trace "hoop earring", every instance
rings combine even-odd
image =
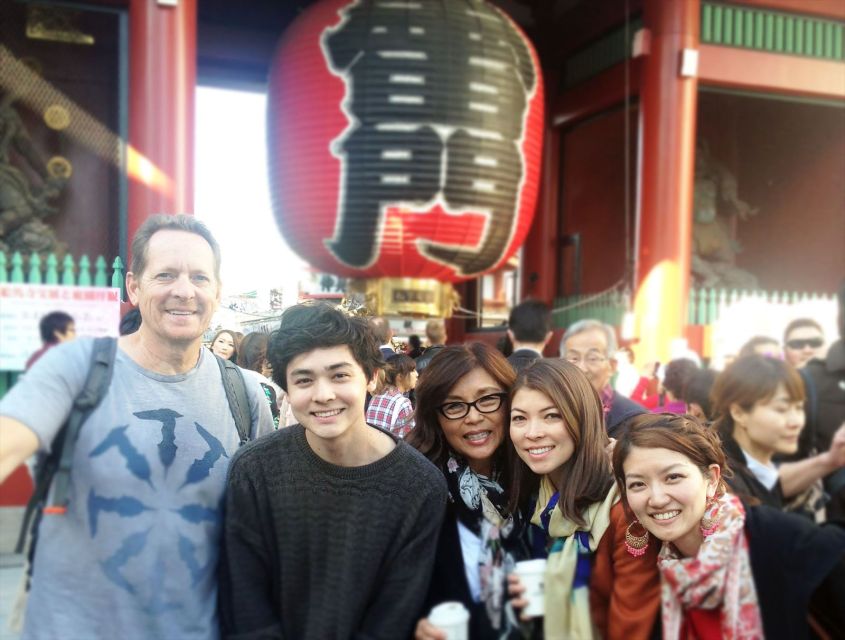
[[[649,543],[649,533],[639,521],[636,520],[629,524],[626,530],[625,541],[625,547],[627,552],[634,557],[639,557],[645,554]],[[639,536],[632,534],[631,530],[635,525],[639,525],[643,530],[643,534]]]
[[[719,504],[715,498],[709,498],[706,504],[705,513],[700,522],[700,529],[701,533],[705,538],[716,532],[720,523],[721,516]],[[708,516],[708,511],[713,509],[712,513]],[[715,504],[715,510],[713,508]]]

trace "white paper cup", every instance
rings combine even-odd
[[[468,625],[470,616],[469,611],[465,608],[461,602],[453,601],[439,604],[432,609],[428,617],[429,622],[440,630],[445,631],[447,640],[468,640]]]
[[[514,571],[525,588],[523,598],[528,601],[521,614],[531,617],[542,617],[545,612],[544,586],[546,565],[546,559],[534,559],[516,563]]]

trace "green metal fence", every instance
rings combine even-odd
[[[845,22],[829,18],[775,10],[764,7],[746,6],[725,2],[705,1],[701,3],[700,39],[702,43],[835,61],[845,61]],[[644,26],[641,16],[635,16],[627,26],[620,25],[572,55],[566,60],[562,76],[563,89],[569,89],[625,60],[630,54],[634,34]]]
[[[78,260],[68,253],[60,260],[53,252],[43,257],[37,253],[25,256],[16,251],[9,257],[0,250],[0,283],[23,284],[40,284],[65,286],[112,287],[119,288],[123,300],[124,266],[120,257],[115,257],[111,264],[111,275],[108,274],[108,264],[104,256],[98,256],[92,263],[87,255],[82,255]],[[16,381],[21,372],[0,371],[0,398]]]
[[[107,262],[103,256],[99,256],[95,259],[92,272],[91,261],[87,255],[82,255],[78,261],[70,254],[65,254],[61,262],[54,253],[47,254],[44,260],[37,252],[25,257],[16,251],[10,258],[0,250],[0,283],[29,284],[42,284],[72,286],[117,287],[123,292],[123,281],[124,277],[123,262],[119,256],[114,259],[111,265],[112,273],[110,278],[107,273]]]
[[[710,325],[718,320],[723,309],[741,300],[754,299],[773,304],[797,305],[810,301],[833,301],[835,295],[828,293],[788,291],[750,291],[719,289],[694,288],[690,292],[687,321],[688,325]],[[601,294],[590,294],[563,297],[555,300],[553,317],[554,327],[565,328],[579,320],[590,318],[597,319],[617,327],[621,326],[623,316],[627,308],[627,302],[624,295],[616,290]]]
[[[834,294],[814,292],[780,291],[709,289],[698,288],[691,291],[689,300],[687,321],[689,325],[710,325],[718,320],[723,309],[743,300],[753,299],[772,304],[797,305],[813,301],[834,301]]]
[[[612,291],[600,294],[588,294],[562,297],[555,300],[553,315],[553,325],[557,328],[565,328],[582,319],[596,319],[614,326],[620,326],[627,306],[624,294],[618,291]]]

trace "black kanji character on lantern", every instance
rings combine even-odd
[[[343,160],[343,189],[334,236],[325,243],[342,263],[364,269],[377,259],[386,206],[403,204],[417,209],[440,202],[448,212],[472,211],[488,214],[481,241],[475,249],[420,240],[418,246],[423,255],[452,266],[459,274],[470,275],[487,270],[501,260],[514,232],[519,195],[525,169],[520,147],[525,125],[527,104],[538,82],[527,43],[506,17],[480,0],[425,1],[359,0],[343,11],[344,21],[323,33],[322,46],[333,71],[344,78],[348,90],[343,105],[351,124],[335,142],[335,151]]]

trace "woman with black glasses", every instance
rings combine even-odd
[[[510,462],[506,458],[513,455],[507,430],[508,392],[516,377],[512,367],[498,351],[483,343],[442,348],[420,376],[417,385],[416,427],[406,439],[439,468],[446,478],[450,494],[446,517],[440,535],[430,590],[415,633],[418,640],[438,639],[446,637],[424,618],[432,606],[448,601],[461,601],[470,612],[470,639],[479,640],[508,637],[508,626],[515,624],[512,616],[505,616],[506,576],[515,562],[528,556],[521,519],[507,512]]]

